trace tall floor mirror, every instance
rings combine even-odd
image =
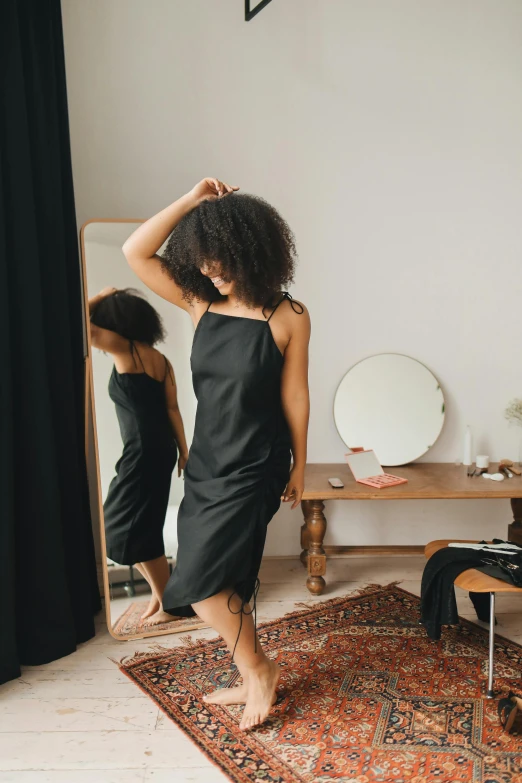
[[[99,513],[102,538],[102,562],[107,622],[111,634],[117,639],[132,639],[171,633],[178,628],[168,622],[151,623],[151,615],[144,618],[155,600],[147,580],[127,553],[115,544],[111,518],[106,527],[104,514],[111,484],[116,476],[123,449],[121,423],[117,414],[113,373],[117,373],[114,357],[110,352],[96,347],[96,338],[91,339],[91,317],[93,302],[100,293],[109,290],[124,291],[150,304],[161,320],[165,337],[155,347],[170,363],[174,372],[178,403],[188,444],[192,438],[196,405],[190,373],[190,354],[194,329],[189,318],[177,308],[153,294],[138,280],[127,264],[122,252],[122,245],[142,221],[134,220],[92,220],[81,228],[81,253],[85,294],[87,335],[86,385],[87,416],[91,423],[95,469],[90,471],[91,497],[95,499],[94,514]],[[163,529],[164,548],[169,568],[175,564],[177,544],[177,513],[183,494],[183,478],[176,465],[171,476]],[[135,357],[135,374],[145,372],[138,351]],[[182,630],[201,626],[193,619]]]

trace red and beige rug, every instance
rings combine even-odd
[[[278,701],[267,724],[247,734],[238,730],[242,707],[207,706],[200,698],[214,688],[237,685],[238,673],[220,639],[203,641],[160,652],[139,654],[120,663],[123,671],[160,706],[163,710],[231,780],[241,783],[370,783],[377,780],[386,783],[522,783],[522,726],[518,717],[518,734],[510,735],[501,729],[497,715],[497,701],[483,698],[487,668],[488,639],[486,631],[463,619],[461,626],[445,629],[441,642],[432,642],[419,624],[419,598],[393,585],[385,587],[372,586],[358,594],[314,606],[260,626],[260,638],[269,656],[280,664],[282,672]],[[495,687],[522,695],[522,647],[497,635]]]
[[[148,632],[155,631],[168,631],[172,633],[186,633],[190,631],[208,627],[205,623],[197,617],[184,618],[165,623],[157,624],[153,626],[148,626],[140,619],[150,602],[146,601],[138,601],[131,603],[113,625],[113,632],[119,635],[135,635],[144,631]]]

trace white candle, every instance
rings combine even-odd
[[[466,428],[464,439],[463,465],[468,466],[472,465],[472,438],[471,429],[469,425]]]

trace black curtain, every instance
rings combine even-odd
[[[70,152],[60,0],[4,0],[0,24],[0,53],[2,89],[0,127],[0,593],[2,622],[0,632],[0,682],[19,676],[21,664],[38,665],[71,653],[78,643],[94,636],[94,613],[100,609],[89,507],[84,442],[84,364],[81,286]]]

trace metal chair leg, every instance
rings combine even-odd
[[[488,681],[487,698],[492,699],[495,695],[493,689],[494,663],[494,648],[495,626],[495,594],[493,591],[490,595],[490,612],[489,635],[489,650],[488,673]]]

